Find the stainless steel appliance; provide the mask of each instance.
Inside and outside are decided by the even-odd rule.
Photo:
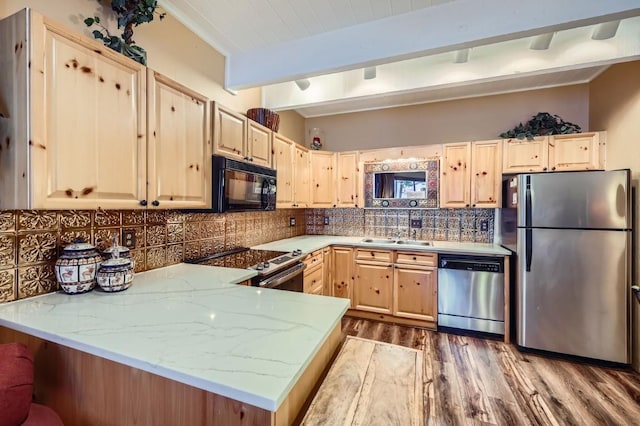
[[[303,273],[306,265],[301,260],[307,255],[300,250],[289,252],[250,249],[248,248],[240,248],[197,259],[187,260],[186,263],[242,269],[253,269],[259,274],[252,279],[252,285],[261,287],[292,291],[303,292]]]
[[[513,196],[508,201],[516,205],[514,210],[504,212],[503,232],[515,231],[517,237],[507,235],[502,241],[515,241],[515,246],[508,247],[517,252],[516,283],[516,320],[517,344],[523,347],[621,363],[630,363],[630,329],[629,318],[630,306],[631,198],[630,175],[628,170],[518,175],[506,182]],[[517,226],[513,226],[514,215]]]
[[[504,264],[502,258],[479,256],[439,255],[438,282],[438,327],[449,327],[498,334],[504,334]]]
[[[262,211],[275,210],[276,196],[276,170],[269,168],[216,155],[212,155],[212,209],[217,212]]]

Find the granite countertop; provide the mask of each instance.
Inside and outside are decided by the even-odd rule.
[[[476,255],[505,256],[512,253],[498,244],[434,241],[431,246],[408,245],[410,244],[403,245],[391,243],[365,243],[361,241],[366,237],[361,237],[313,235],[305,235],[276,241],[251,247],[255,249],[259,249],[283,251],[291,251],[295,249],[299,249],[308,253],[321,249],[330,245],[345,245],[359,247],[401,250],[447,253],[454,253]]]
[[[197,265],[179,264],[135,275],[132,288],[120,293],[106,293],[96,290],[85,294],[71,295],[58,292],[0,305],[0,325],[234,399],[275,412],[348,308],[349,301],[345,299],[235,285],[255,275],[255,271]]]

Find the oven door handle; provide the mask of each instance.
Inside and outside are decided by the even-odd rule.
[[[296,265],[283,273],[272,278],[264,280],[259,282],[259,287],[271,288],[276,287],[281,284],[303,273],[304,269],[306,268],[306,264],[302,263]]]

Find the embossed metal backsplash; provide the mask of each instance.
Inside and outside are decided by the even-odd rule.
[[[249,246],[305,234],[305,211],[292,209],[269,212],[217,214],[207,213],[183,213],[169,210],[131,211],[0,211],[0,302],[12,301],[58,290],[53,266],[62,248],[78,236],[103,249],[109,245],[113,234],[122,235],[123,229],[135,232],[136,246],[131,252],[136,262],[136,271],[139,272],[178,263],[186,259],[206,256],[218,252],[242,246]],[[289,227],[289,217],[295,217],[297,226]]]
[[[423,240],[493,243],[494,223],[494,209],[435,209],[423,210],[339,208],[335,209],[306,209],[306,233],[312,235],[366,236],[414,238],[414,229],[416,239]],[[409,227],[413,218],[421,221],[421,227],[415,228]],[[486,229],[482,226],[486,222]]]

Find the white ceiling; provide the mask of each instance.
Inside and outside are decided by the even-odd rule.
[[[640,18],[623,19],[640,15],[640,0],[385,0],[159,0],[163,7],[226,57],[226,84],[229,90],[263,86],[263,106],[277,110],[294,109],[306,117],[499,93],[589,82],[610,64],[640,58]],[[608,40],[590,40],[596,24],[622,19],[616,36]],[[528,49],[536,35],[555,33],[550,49],[541,51]],[[377,79],[362,80],[362,67],[377,65]],[[453,63],[458,50],[470,48],[468,63]],[[311,83],[309,90],[301,91],[292,81],[307,77]]]

